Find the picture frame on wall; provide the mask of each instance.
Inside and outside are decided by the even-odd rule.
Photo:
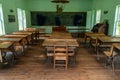
[[[8,15],[8,21],[11,22],[15,22],[15,15]]]

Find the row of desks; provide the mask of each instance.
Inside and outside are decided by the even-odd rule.
[[[79,45],[76,39],[73,39],[70,33],[66,32],[60,32],[62,31],[58,32],[60,31],[56,32],[57,31],[54,32],[53,30],[53,32],[48,39],[45,39],[42,45],[44,46],[46,51],[45,50],[46,54],[46,61],[50,62],[48,61],[49,59],[48,58],[52,59],[53,61],[54,55],[54,47],[55,45],[59,46],[63,45],[61,46],[67,46],[68,48],[68,52],[71,48],[72,49],[72,53],[73,51],[72,56],[74,59],[73,60],[74,64],[76,60],[75,59],[76,54],[75,56],[76,51],[76,47],[80,46]],[[68,53],[68,57],[70,55],[69,51]],[[68,60],[70,60],[69,58]],[[50,58],[51,57],[53,58]]]
[[[94,47],[97,54],[97,59],[99,59],[99,49],[102,47],[106,47],[104,48],[109,47],[109,48],[114,45],[112,44],[114,43],[117,45],[113,47],[118,47],[116,46],[120,44],[120,37],[113,37],[107,36],[101,33],[94,33],[88,32],[90,33],[86,33],[85,36],[85,41],[86,43],[89,38],[89,44]]]
[[[120,50],[120,37],[115,37],[107,36],[103,34],[99,33],[94,33],[88,32],[90,33],[86,33],[85,36],[85,40],[86,44],[88,39],[89,41],[88,40],[89,44],[89,45],[94,47],[97,57],[97,60],[100,60],[100,49],[103,48],[105,49],[103,50],[102,51],[107,58],[109,60],[106,60],[107,64],[106,62],[107,65],[109,63],[112,67],[112,71],[115,72],[115,57],[119,55],[119,51],[117,50]]]
[[[15,51],[15,49],[16,46],[20,46],[24,49],[26,44],[29,45],[32,41],[32,45],[35,38],[36,40],[38,36],[35,35],[38,35],[38,30],[36,29],[37,30],[32,30],[28,31],[30,30],[26,31],[28,30],[22,31],[13,32],[12,34],[8,34],[6,35],[0,36],[0,61],[3,62],[3,60],[2,53],[3,53],[5,49],[7,49],[12,46],[13,48],[10,49],[14,49],[14,50],[9,50],[12,51],[14,53],[13,51]]]
[[[48,39],[45,39],[42,45],[45,46],[53,46],[56,42],[57,41],[62,41],[66,42],[68,46],[73,46],[78,47],[79,45],[76,39],[73,39],[70,33],[66,32],[53,32]]]

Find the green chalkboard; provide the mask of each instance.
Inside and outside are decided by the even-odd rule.
[[[65,12],[61,13],[49,12],[44,12],[32,11],[31,14],[31,25],[38,26],[49,25],[53,25],[53,26],[57,25],[58,26],[60,25],[65,26],[63,25],[68,26],[86,26],[86,16],[87,18],[86,14],[88,13],[84,12]]]

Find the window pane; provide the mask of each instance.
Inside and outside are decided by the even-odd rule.
[[[18,20],[19,30],[24,30],[25,27],[26,29],[26,19],[25,10],[19,9],[20,8],[17,9],[18,15]]]
[[[100,23],[101,14],[101,10],[97,10],[96,15],[96,23]]]
[[[23,26],[25,30],[26,27],[26,17],[25,10],[23,10],[23,16],[22,14],[23,18]]]
[[[119,4],[116,8],[116,12],[115,16],[114,27],[113,35],[116,36],[120,36],[120,6]]]
[[[22,19],[22,10],[18,8],[17,10],[18,16],[18,20],[19,30],[23,30]]]
[[[3,15],[2,8],[2,4],[0,4],[0,35],[4,35],[5,34],[4,23]]]

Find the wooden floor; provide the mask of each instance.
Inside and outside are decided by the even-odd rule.
[[[53,70],[53,65],[49,64],[46,64],[45,61],[44,47],[41,46],[42,43],[40,42],[36,42],[37,44],[32,46],[32,47],[24,52],[25,53],[24,55],[19,57],[18,60],[18,61],[14,66],[10,67],[5,67],[0,69],[0,80],[119,80],[120,78],[120,73],[118,69],[114,75],[110,67],[104,67],[104,64],[101,60],[100,62],[96,60],[96,58],[95,54],[92,49],[88,48],[85,44],[80,43],[80,45],[77,51],[77,61],[75,65],[69,65],[69,66],[68,70],[63,69],[65,68],[59,67]]]

